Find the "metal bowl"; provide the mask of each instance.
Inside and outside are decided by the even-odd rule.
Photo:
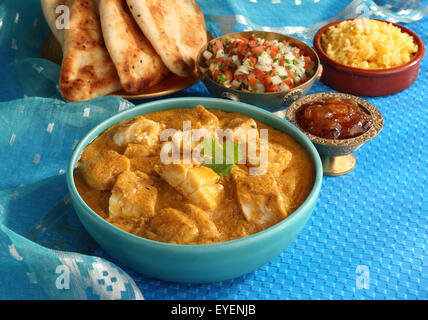
[[[302,98],[293,103],[288,109],[286,113],[286,119],[303,132],[311,141],[314,144],[320,155],[323,167],[323,171],[325,175],[336,176],[347,174],[355,168],[356,164],[356,158],[353,152],[358,149],[366,142],[374,138],[383,129],[383,118],[379,110],[373,105],[362,98],[347,94],[332,92],[322,92],[309,95]],[[372,119],[372,124],[369,130],[362,134],[356,137],[347,139],[329,139],[316,136],[304,130],[300,125],[296,118],[296,112],[304,104],[327,98],[343,98],[352,100],[358,104],[366,113],[371,115]]]
[[[230,99],[236,101],[240,101],[255,105],[272,112],[277,112],[284,109],[299,98],[307,93],[310,89],[315,81],[320,78],[322,71],[322,67],[318,56],[314,49],[298,39],[282,34],[272,32],[258,31],[245,31],[243,32],[230,33],[213,39],[202,47],[197,57],[197,68],[199,76],[209,91],[214,97]],[[207,72],[203,72],[201,68],[207,68],[206,61],[202,54],[207,48],[209,43],[216,40],[225,41],[223,40],[241,37],[246,37],[252,35],[268,40],[276,40],[280,41],[285,40],[295,46],[304,51],[316,64],[314,73],[309,80],[298,86],[289,90],[285,91],[270,93],[256,93],[246,92],[225,87],[217,83],[210,78]]]

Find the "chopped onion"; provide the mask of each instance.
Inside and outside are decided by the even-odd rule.
[[[218,50],[216,53],[216,58],[223,58],[224,56],[224,50]]]
[[[285,91],[290,89],[290,88],[286,83],[282,82],[279,87],[281,91]]]
[[[206,50],[207,51],[204,51],[202,55],[203,55],[203,57],[207,60],[211,59],[212,55],[213,57],[213,53],[211,53],[211,52]]]
[[[257,82],[257,84],[255,86],[256,91],[259,92],[265,92],[265,87],[261,82]]]
[[[278,76],[283,77],[288,75],[288,74],[285,68],[281,66],[279,66],[276,68],[276,72]]]
[[[280,84],[282,81],[280,77],[276,75],[272,77],[271,78],[271,82],[273,85],[278,84]]]
[[[271,65],[273,60],[272,59],[266,52],[263,52],[258,59],[258,64],[263,65]]]
[[[239,57],[237,55],[233,55],[231,58],[232,62],[236,65],[239,66],[240,64]]]
[[[242,65],[238,67],[235,73],[236,74],[247,74],[249,73],[249,69],[244,65]]]
[[[231,84],[232,87],[237,89],[238,88],[239,88],[242,82],[240,80],[236,79],[234,79]]]
[[[273,69],[272,68],[270,65],[264,65],[257,63],[255,66],[255,68],[257,68],[264,72],[268,72]]]

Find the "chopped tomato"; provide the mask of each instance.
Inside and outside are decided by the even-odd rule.
[[[257,68],[254,68],[252,72],[253,72],[253,73],[257,79],[262,81],[265,76],[264,72]]]
[[[213,79],[216,80],[218,75],[221,73],[219,70],[215,70],[213,74]]]
[[[257,82],[256,78],[252,75],[251,74],[248,78],[249,84],[249,86],[254,87],[257,83]]]
[[[216,64],[221,63],[219,62],[223,63],[226,61],[222,58],[217,58],[212,61]]]
[[[263,46],[257,46],[252,48],[252,53],[254,54],[263,53],[264,51],[264,50]]]
[[[248,76],[249,75],[244,73],[240,73],[236,74],[235,72],[234,77],[237,79],[246,79]]]
[[[224,49],[223,44],[220,40],[215,40],[215,41],[213,45],[213,50],[216,51]]]
[[[279,86],[279,84],[271,84],[273,85],[269,85],[265,87],[267,92],[276,92],[278,90]]]
[[[229,69],[225,71],[225,76],[227,80],[232,81],[233,81],[233,74],[232,70]]]
[[[283,66],[284,64],[284,60],[282,56],[281,57],[278,62],[279,66]]]
[[[291,71],[287,69],[286,70],[287,72],[289,77],[293,79],[295,78],[295,74]]]
[[[279,52],[279,49],[277,47],[273,46],[272,45],[270,55],[273,59]]]
[[[247,58],[254,64],[258,63],[257,62],[257,58],[253,57],[255,56],[251,56]]]
[[[232,45],[228,46],[227,46],[224,51],[227,55],[228,54],[234,49],[234,46]]]
[[[306,69],[310,68],[312,64],[311,63],[311,58],[308,56],[304,56],[305,66],[304,64],[304,69]]]
[[[299,57],[298,51],[300,50],[296,47],[295,46],[292,50],[292,54],[297,58]]]
[[[227,61],[219,61],[223,64],[221,64],[221,69],[219,69],[223,72],[225,72],[229,69],[230,61],[231,60],[225,60]]]
[[[258,43],[254,40],[250,40],[249,43],[250,48],[252,48],[256,46],[257,44]]]
[[[267,75],[263,80],[263,82],[265,86],[266,87],[271,85],[271,76]]]
[[[263,44],[263,46],[271,46],[274,44],[270,41],[265,41]]]
[[[249,40],[246,38],[239,36],[241,37],[236,38],[242,41],[246,44],[247,44]]]
[[[291,89],[292,85],[292,80],[288,78],[282,81],[289,86]]]
[[[238,51],[241,55],[246,56],[248,52],[248,49],[246,44],[241,43],[240,45],[239,43],[238,50]]]

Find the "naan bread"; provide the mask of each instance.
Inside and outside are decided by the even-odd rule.
[[[61,94],[66,101],[81,101],[103,96],[118,90],[121,88],[119,78],[114,65],[104,44],[100,22],[97,14],[98,0],[67,0],[66,3],[70,9],[70,29],[65,29],[64,36],[63,58],[59,83],[59,87]]]
[[[189,76],[194,72],[197,54],[202,46],[206,43],[207,39],[205,20],[202,12],[196,2],[192,0],[127,0],[127,3],[137,23],[156,51],[161,57],[166,66],[174,73],[180,76]]]
[[[133,19],[125,0],[102,0],[99,7],[102,30],[104,39],[106,46],[118,73],[122,87],[126,91],[130,93],[135,93],[140,92],[144,89],[161,81],[169,72],[167,68]]]
[[[67,0],[41,0],[41,5],[43,13],[47,23],[51,30],[53,34],[62,47],[64,43],[64,30],[56,28],[56,19],[58,18],[59,14],[56,13],[56,8],[60,5],[64,5],[66,1]]]

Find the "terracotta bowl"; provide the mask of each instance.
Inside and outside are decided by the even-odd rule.
[[[353,19],[347,19],[334,22],[327,25],[320,29],[316,34],[313,41],[314,47],[317,52],[323,67],[323,72],[320,80],[330,87],[336,90],[352,94],[363,96],[380,96],[392,94],[399,92],[407,88],[414,83],[418,76],[420,68],[420,63],[424,55],[425,50],[423,42],[418,35],[409,29],[397,24],[391,23],[398,27],[403,31],[411,35],[414,39],[419,49],[414,58],[406,64],[398,67],[387,69],[372,69],[370,70],[350,67],[339,63],[328,57],[322,48],[321,43],[321,36],[327,29],[343,21]],[[373,19],[379,21],[383,20]]]

